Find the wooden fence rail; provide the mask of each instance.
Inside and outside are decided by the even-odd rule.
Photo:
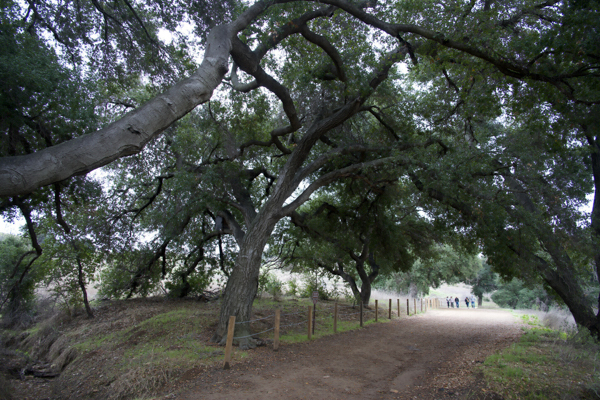
[[[223,368],[228,370],[230,367],[236,320],[236,316],[231,316],[229,320]],[[274,327],[260,333],[249,335],[254,336],[272,330],[274,331],[273,346],[273,351],[278,351],[280,343],[281,313],[281,309],[277,308],[274,314]],[[314,333],[313,317],[315,311],[313,306],[308,306],[307,319],[307,336],[310,341]],[[425,312],[429,308],[439,308],[442,303],[438,298],[426,299],[420,298],[421,313],[425,303]],[[333,333],[336,334],[338,330],[338,322],[340,315],[338,302],[336,301],[333,308]],[[359,303],[359,323],[360,327],[364,327],[364,308],[362,302]],[[378,323],[379,315],[379,305],[378,300],[375,300],[375,305],[374,310],[367,310],[374,313],[374,321]],[[392,299],[389,299],[388,306],[388,318],[390,321],[393,317],[392,312]],[[397,318],[401,318],[400,299],[397,299]],[[411,316],[409,299],[407,299],[407,306],[406,310],[407,316]],[[417,300],[415,297],[413,305],[414,314],[417,314]],[[250,321],[237,322],[237,324],[252,322],[270,318],[266,317]],[[303,323],[304,322],[290,324],[284,326],[298,325]],[[324,319],[330,317],[322,317],[318,319]],[[287,315],[299,314],[297,313],[292,313]]]

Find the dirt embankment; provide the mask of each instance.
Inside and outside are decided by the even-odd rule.
[[[517,340],[521,333],[517,320],[510,313],[500,310],[474,309],[438,309],[427,313],[382,324],[371,325],[360,330],[322,338],[309,343],[282,346],[279,352],[274,352],[269,348],[256,350],[261,354],[251,360],[236,362],[228,372],[216,368],[195,376],[192,372],[163,392],[164,398],[183,399],[246,399],[267,398],[290,399],[443,399],[447,398],[494,399],[498,396],[488,392],[474,367],[483,362],[487,356]]]

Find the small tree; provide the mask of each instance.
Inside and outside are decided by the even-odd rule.
[[[539,307],[543,305],[548,306],[555,302],[540,284],[525,285],[526,283],[516,278],[506,282],[501,282],[498,286],[498,290],[492,294],[492,300],[501,307],[516,309],[530,309]]]
[[[483,299],[483,295],[486,293],[490,293],[498,288],[497,282],[498,276],[494,271],[493,273],[491,266],[484,261],[482,261],[483,266],[479,271],[474,279],[469,282],[472,286],[472,294],[478,298],[478,305],[482,307]]]
[[[33,306],[36,286],[39,282],[40,276],[34,273],[27,273],[31,262],[35,260],[37,253],[30,248],[26,240],[18,236],[5,234],[0,234],[0,312],[4,321],[10,325],[23,321],[23,317],[27,317],[33,310]]]
[[[429,254],[425,257],[417,259],[410,270],[402,272],[396,272],[389,275],[377,285],[380,288],[401,293],[406,293],[414,297],[419,294],[428,294],[431,287],[436,288],[445,282],[450,284],[467,281],[473,278],[481,267],[481,261],[478,256],[469,253],[466,249],[462,249],[457,245],[453,246],[448,244],[437,244],[431,248]]]

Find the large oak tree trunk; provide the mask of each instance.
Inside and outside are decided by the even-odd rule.
[[[243,240],[240,246],[240,250],[233,270],[226,285],[222,301],[218,326],[216,332],[211,340],[225,345],[228,322],[230,316],[236,316],[236,325],[234,334],[235,342],[242,348],[250,348],[255,347],[254,341],[251,337],[250,322],[252,315],[252,305],[257,293],[261,261],[264,248],[278,220],[269,215],[265,216],[258,214]]]
[[[547,283],[563,300],[571,312],[577,324],[587,328],[593,336],[600,339],[600,322],[597,316],[595,315],[578,282],[575,281],[570,271],[564,271],[559,268],[555,270],[546,264],[542,263],[543,268],[540,272]]]

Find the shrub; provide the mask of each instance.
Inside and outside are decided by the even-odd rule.
[[[312,280],[306,280],[305,285],[300,292],[300,297],[307,298],[311,298],[314,291],[317,291],[320,300],[328,300],[335,297],[336,293],[335,290],[328,290],[326,286],[322,284],[313,282]]]
[[[288,289],[286,293],[287,295],[292,296],[298,296],[300,289],[296,281],[297,280],[290,280],[288,283]]]
[[[267,271],[267,272],[259,274],[259,279],[258,292],[259,296],[261,296],[266,293],[270,294],[275,300],[280,300],[280,298],[283,293],[283,283],[273,274]]]

